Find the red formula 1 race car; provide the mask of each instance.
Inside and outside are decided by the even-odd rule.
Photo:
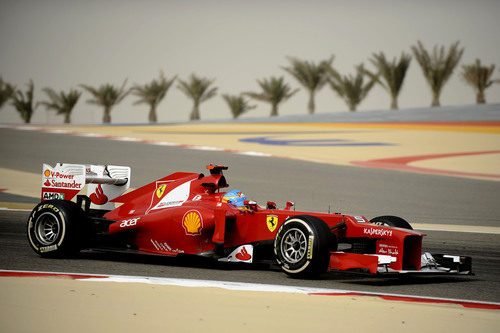
[[[191,255],[204,256],[227,262],[276,262],[284,272],[292,276],[311,277],[330,271],[338,270],[342,271],[353,270],[379,274],[435,273],[442,274],[471,274],[471,258],[462,256],[421,253],[423,233],[413,230],[409,223],[398,217],[382,216],[369,220],[362,216],[292,211],[293,203],[287,202],[285,209],[277,209],[276,204],[269,201],[265,209],[238,191],[222,192],[228,185],[222,172],[228,167],[220,165],[208,165],[209,174],[177,172],[127,193],[130,181],[130,168],[117,166],[58,164],[54,167],[44,164],[42,182],[42,202],[35,207],[29,216],[27,231],[30,246],[41,256],[67,256],[84,249],[122,250],[170,256]],[[87,195],[77,195],[87,185]]]

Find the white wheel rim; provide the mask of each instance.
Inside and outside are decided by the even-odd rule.
[[[293,228],[286,231],[282,239],[281,246],[281,252],[284,258],[284,260],[291,264],[297,263],[303,259],[306,253],[307,247],[307,238],[304,232],[297,228]]]
[[[35,223],[35,229],[34,227],[36,239],[43,245],[52,245],[57,238],[61,230],[59,221],[53,213],[49,212],[45,212],[38,217]]]

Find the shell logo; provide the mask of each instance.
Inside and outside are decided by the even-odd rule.
[[[197,211],[191,210],[193,211],[189,211],[184,215],[182,224],[185,230],[187,235],[200,235],[203,226],[202,222],[202,218],[199,212]]]
[[[47,168],[44,172],[44,176],[47,177],[51,176],[50,175],[50,172]]]

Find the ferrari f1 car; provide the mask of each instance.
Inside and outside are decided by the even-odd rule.
[[[382,275],[387,274],[429,273],[440,274],[471,274],[471,257],[422,252],[423,233],[412,229],[408,222],[396,216],[381,216],[369,220],[364,217],[340,214],[301,212],[292,210],[293,202],[287,202],[285,209],[277,209],[276,203],[269,201],[265,208],[250,200],[239,191],[222,192],[228,185],[222,172],[228,167],[220,165],[207,165],[210,174],[177,172],[134,190],[127,192],[130,182],[130,168],[121,166],[65,164],[58,163],[54,168],[44,163],[43,168],[41,201],[30,214],[27,225],[27,235],[31,248],[41,256],[66,256],[74,254],[83,249],[95,249],[111,251],[130,251],[168,256],[191,255],[210,257],[220,261],[250,263],[271,261],[277,263],[288,276],[313,277],[329,271],[359,271]],[[87,186],[87,195],[77,195]]]

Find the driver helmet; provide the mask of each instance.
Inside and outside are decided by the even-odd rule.
[[[224,194],[222,198],[222,202],[224,203],[228,203],[234,206],[239,209],[246,209],[246,208],[244,201],[248,199],[246,198],[245,194],[238,190],[233,190]]]

